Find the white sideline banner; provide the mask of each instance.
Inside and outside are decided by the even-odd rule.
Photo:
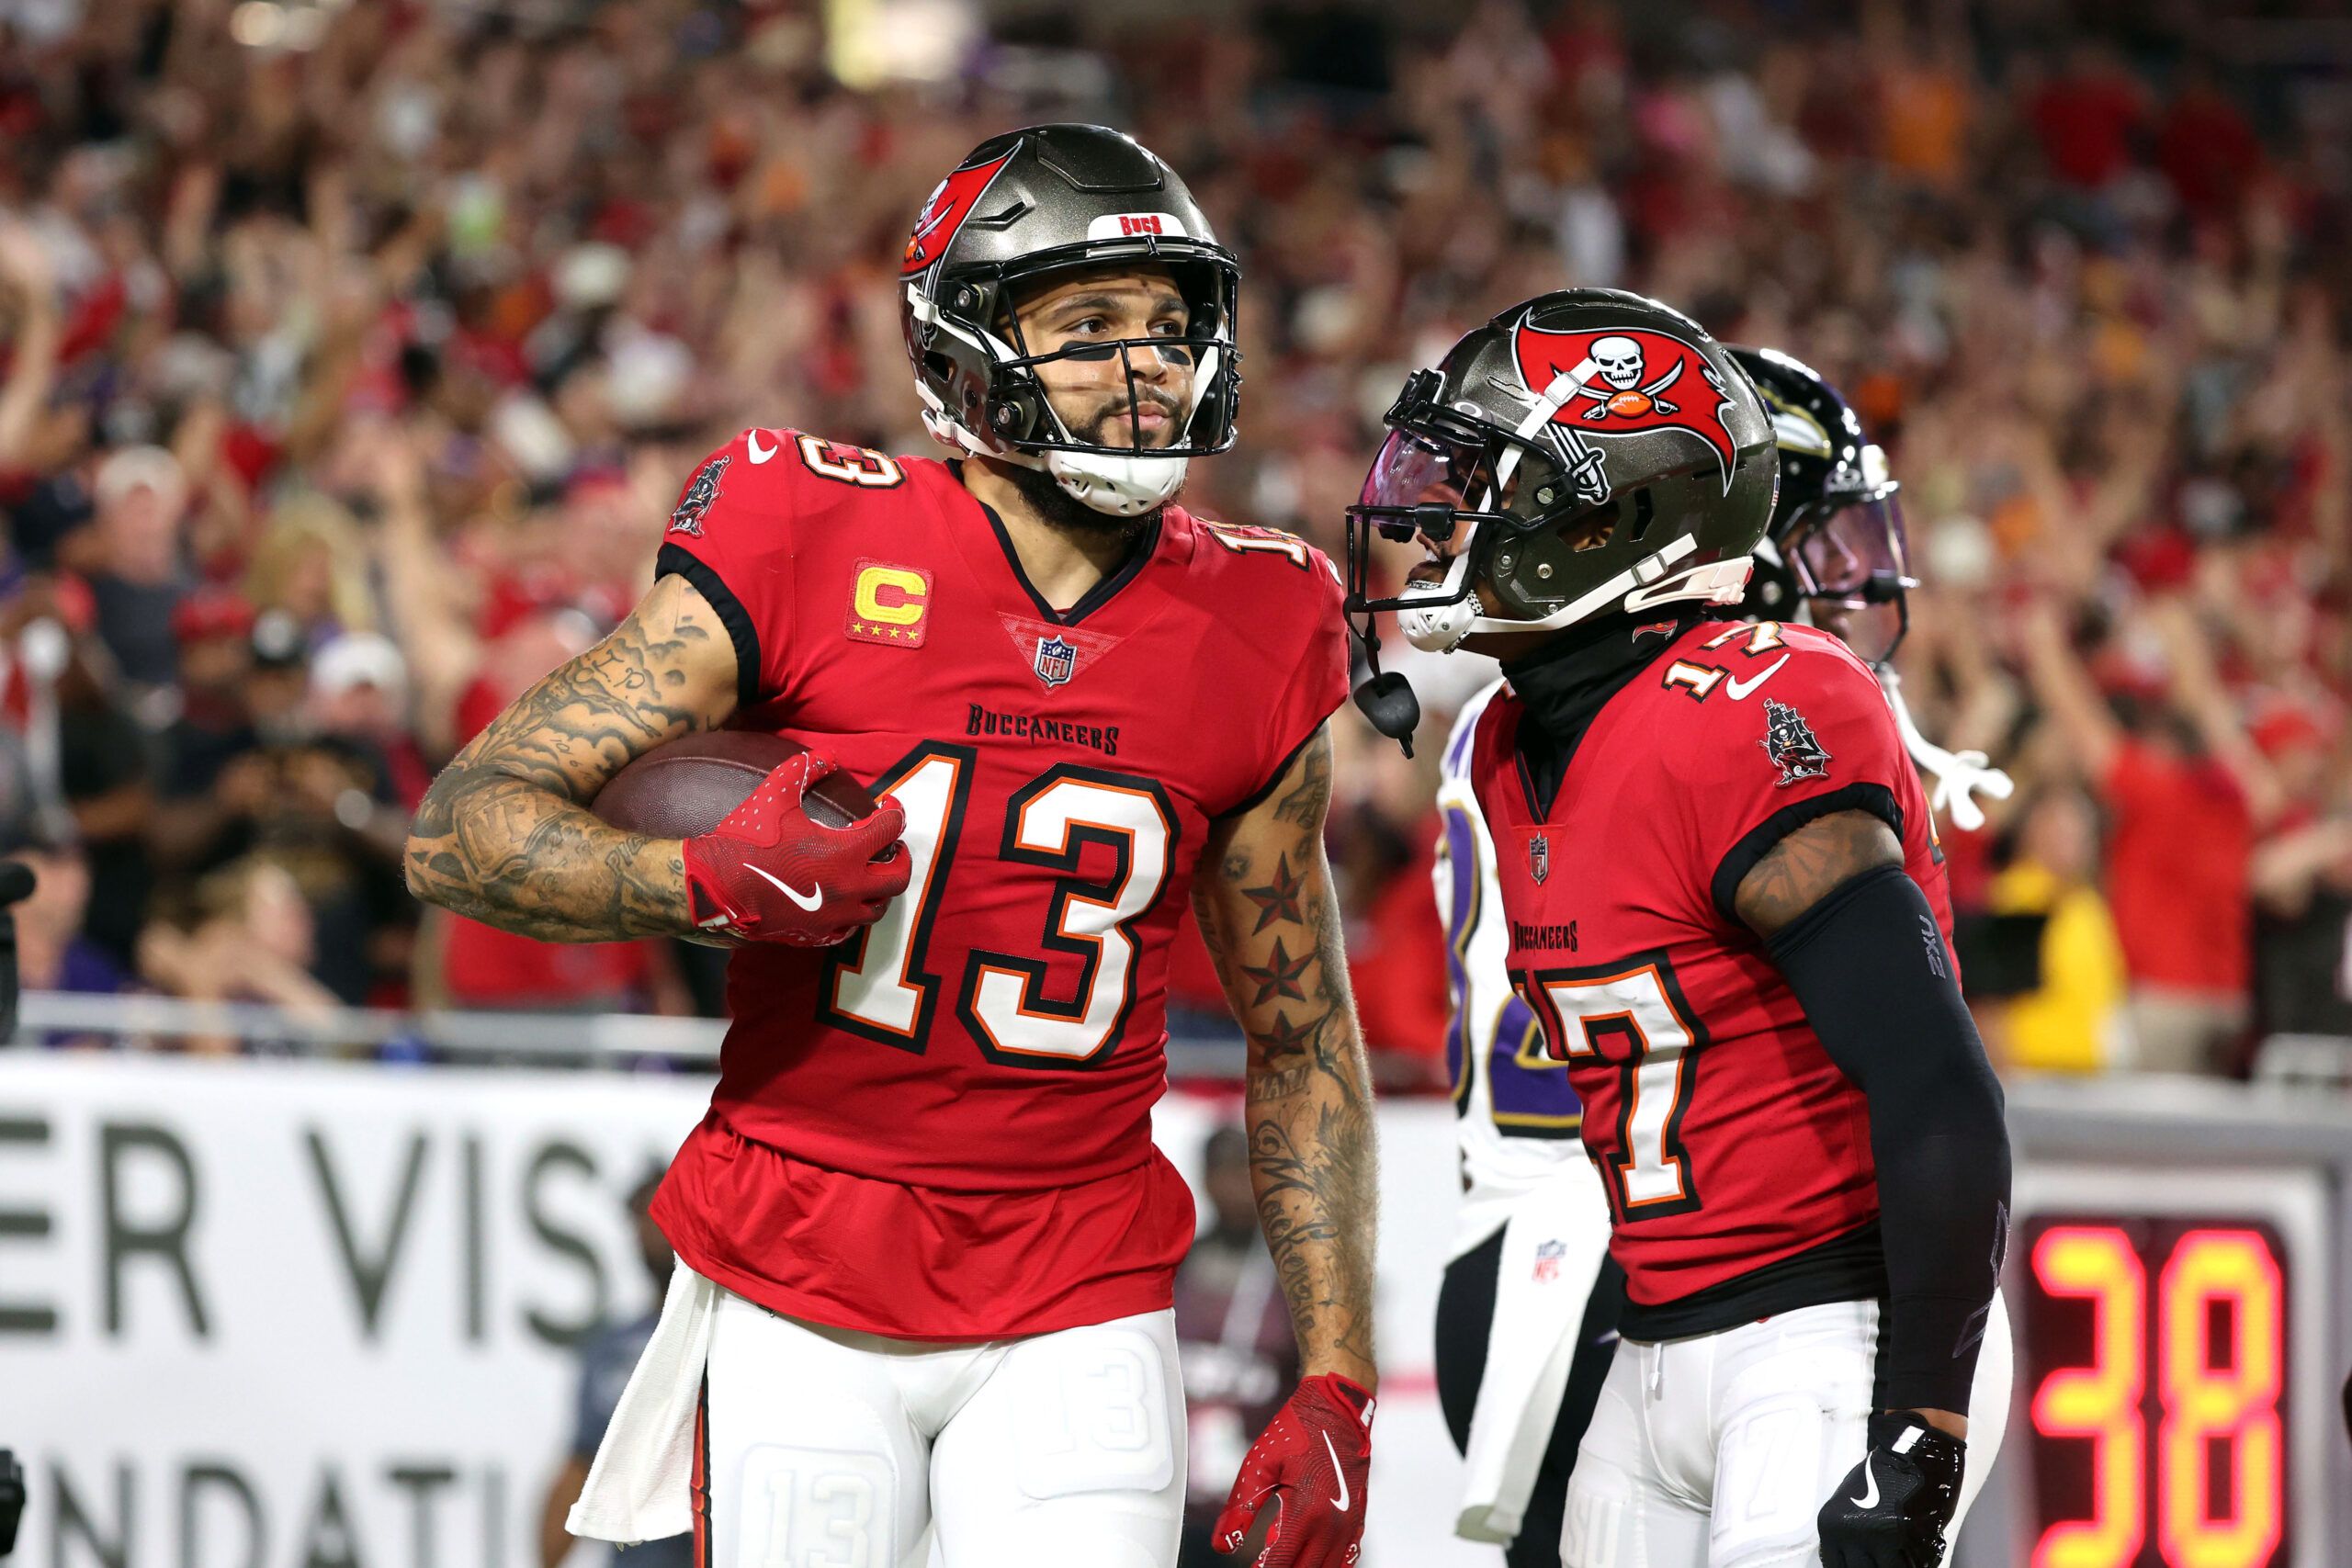
[[[668,1157],[707,1104],[707,1077],[526,1072],[21,1051],[0,1053],[0,1442],[24,1463],[30,1500],[13,1563],[33,1568],[535,1568],[540,1502],[568,1437],[576,1376],[569,1345],[592,1325],[641,1313],[651,1295],[624,1212],[627,1193]],[[1420,1101],[1384,1111],[1383,1346],[1396,1398],[1383,1398],[1382,1430],[1368,1562],[1498,1562],[1447,1538],[1456,1478],[1426,1382],[1436,1277],[1453,1215],[1450,1107]],[[1160,1141],[1189,1173],[1209,1127],[1238,1106],[1171,1095],[1158,1118]]]

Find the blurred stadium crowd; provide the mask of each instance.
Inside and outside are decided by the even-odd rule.
[[[44,878],[21,923],[27,987],[277,1001],[690,1010],[716,996],[699,949],[549,949],[417,911],[400,888],[400,829],[433,770],[526,682],[608,627],[646,584],[663,520],[698,455],[749,423],[922,452],[891,282],[907,224],[937,178],[984,134],[1038,118],[1110,119],[1179,166],[1243,260],[1244,434],[1233,454],[1194,466],[1197,511],[1299,530],[1331,552],[1395,386],[1498,306],[1565,284],[1629,286],[1683,307],[1724,339],[1785,347],[1840,383],[1894,458],[1924,592],[1898,663],[1927,733],[2006,761],[2020,787],[1983,835],[1946,834],[1971,983],[1997,1056],[2026,1069],[2242,1068],[2260,1033],[2352,1033],[2352,802],[2344,718],[2352,675],[2352,57],[2309,58],[2290,6],[2230,21],[2197,6],[1691,4],[1033,6],[971,38],[927,81],[876,79],[808,3],[0,0],[1,829]],[[1409,762],[1345,712],[1335,835],[1365,1028],[1397,1083],[1442,1081],[1441,939],[1428,893],[1433,743]],[[1413,667],[1435,726],[1486,675],[1461,660]],[[1197,1021],[1219,1008],[1204,955],[1176,977]]]

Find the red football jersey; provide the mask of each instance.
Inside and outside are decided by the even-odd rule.
[[[1321,555],[1289,535],[1209,524],[1171,506],[1127,566],[1058,615],[1030,588],[1001,525],[941,461],[891,457],[788,431],[752,430],[707,459],[684,490],[661,558],[715,604],[740,654],[740,725],[807,743],[903,807],[913,882],[879,923],[831,951],[753,944],[731,955],[728,983],[731,1016],[711,1111],[674,1162],[654,1213],[690,1266],[772,1310],[831,1325],[916,1338],[968,1338],[1041,1331],[1161,1308],[1195,1225],[1190,1192],[1151,1145],[1149,1111],[1165,1089],[1164,984],[1170,944],[1211,821],[1258,799],[1346,694],[1340,581]]]
[[[1548,816],[1534,811],[1514,744],[1524,707],[1507,691],[1487,706],[1474,740],[1473,777],[1496,846],[1513,985],[1535,1011],[1583,1106],[1582,1138],[1611,1197],[1612,1246],[1634,1301],[1648,1306],[1678,1300],[1849,1232],[1873,1218],[1878,1207],[1865,1100],[1828,1057],[1762,943],[1732,908],[1740,879],[1787,831],[1831,810],[1863,809],[1886,820],[1902,839],[1908,870],[1937,910],[1943,961],[1950,963],[1950,904],[1927,802],[1877,680],[1838,640],[1814,628],[1706,621],[1689,629],[1602,706],[1575,750]]]

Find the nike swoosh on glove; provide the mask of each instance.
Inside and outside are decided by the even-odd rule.
[[[1820,1508],[1816,1518],[1823,1568],[1939,1568],[1945,1554],[1945,1532],[1955,1509],[1965,1463],[1965,1443],[1906,1413],[1880,1413],[1870,1417],[1866,1455]]]
[[[711,832],[684,840],[683,855],[690,915],[698,929],[721,931],[742,940],[815,947],[831,945],[882,917],[890,900],[909,886],[912,859],[898,845],[905,826],[902,808],[888,799],[866,817],[843,828],[828,827],[807,815],[804,796],[810,786],[835,770],[835,763],[806,751],[775,767]]]
[[[1343,1568],[1357,1562],[1363,1526],[1374,1401],[1370,1393],[1343,1377],[1328,1373],[1305,1379],[1250,1450],[1212,1533],[1216,1551],[1228,1554],[1239,1549],[1270,1498],[1278,1505],[1278,1515],[1253,1568]]]

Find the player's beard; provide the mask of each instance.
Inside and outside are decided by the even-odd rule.
[[[1115,515],[1094,509],[1068,493],[1049,473],[1042,469],[1016,466],[1008,470],[1015,488],[1033,511],[1049,525],[1064,532],[1107,536],[1130,536],[1159,524],[1164,506],[1155,506],[1148,512],[1130,516]]]
[[[1048,525],[1067,532],[1130,537],[1159,524],[1165,503],[1140,514],[1123,516],[1102,512],[1070,496],[1046,470],[1021,466],[1010,469],[1015,487],[1033,509]],[[1074,435],[1092,446],[1117,447],[1135,427],[1129,423],[1129,403],[1125,397],[1108,400],[1090,420],[1070,424]],[[1181,408],[1175,400],[1152,389],[1141,389],[1140,396],[1168,412],[1167,445],[1174,445],[1180,437]],[[1136,455],[1150,456],[1148,446]]]

